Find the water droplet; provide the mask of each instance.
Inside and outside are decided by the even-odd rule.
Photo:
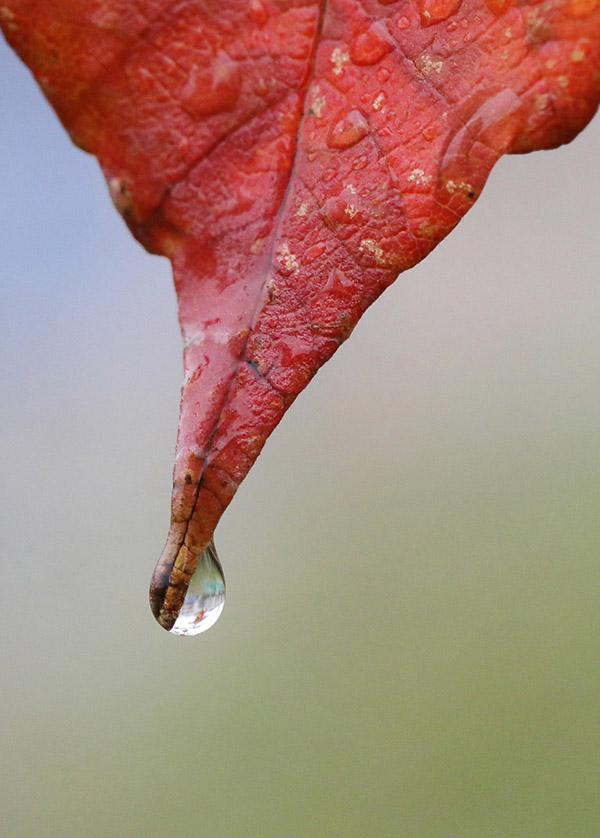
[[[462,0],[417,0],[417,4],[419,8],[422,22],[424,26],[435,24],[447,19],[449,16],[457,11],[461,4]]]
[[[209,68],[193,67],[187,82],[181,93],[182,106],[194,117],[203,117],[230,110],[234,108],[238,100],[241,88],[241,76],[238,63],[230,58],[226,53],[221,52]]]
[[[302,264],[309,264],[313,262],[321,256],[325,252],[326,248],[325,244],[319,243],[308,248],[304,253],[302,257]]]
[[[496,149],[499,154],[506,151],[520,127],[520,116],[522,116],[522,104],[521,97],[510,88],[506,88],[481,103],[466,122],[465,127],[472,137],[492,148]]]
[[[147,93],[156,84],[155,79],[151,72],[145,68],[141,67],[136,72],[130,75],[130,79],[135,88],[138,93]]]
[[[377,111],[381,111],[384,107],[386,100],[386,96],[383,91],[379,91],[373,100],[372,104],[373,110]]]
[[[268,89],[265,79],[259,78],[256,83],[254,87],[254,91],[258,96],[263,97],[267,93]]]
[[[409,18],[405,16],[401,16],[396,23],[398,29],[402,31],[408,29],[410,26],[410,22]]]
[[[351,165],[353,170],[357,171],[362,169],[367,166],[368,161],[366,156],[362,155],[363,156],[358,157],[353,160]]]
[[[463,124],[451,138],[440,166],[440,185],[447,195],[459,195],[471,200],[477,196],[490,168],[499,156],[507,151],[522,128],[523,110],[520,96],[511,89],[505,89],[489,98],[475,96],[466,102],[463,113],[459,112]],[[472,114],[467,117],[469,110]]]
[[[513,0],[486,0],[486,3],[489,8],[496,16],[500,16],[507,12],[512,5]]]
[[[391,71],[386,67],[379,67],[376,73],[377,80],[381,83],[388,81],[391,75]]]
[[[303,361],[311,357],[313,350],[311,343],[307,343],[305,339],[289,335],[280,337],[277,343],[277,348],[279,351],[279,366],[286,368],[301,365]]]
[[[328,146],[332,148],[345,149],[354,145],[364,138],[369,133],[369,127],[361,113],[357,109],[353,109],[337,121],[332,128],[327,139]]]
[[[171,633],[178,635],[191,636],[199,634],[212,627],[221,615],[225,601],[225,582],[223,572],[212,540],[201,556],[197,569],[193,575],[186,593],[185,599],[175,623],[171,629]]]
[[[560,8],[562,12],[576,18],[587,17],[597,10],[597,0],[571,0],[567,4]]]
[[[268,18],[268,12],[261,0],[251,0],[250,5],[250,15],[255,23],[259,25],[264,25]]]
[[[125,217],[131,217],[133,213],[133,197],[130,186],[124,178],[114,177],[109,180],[108,184],[110,196],[117,210]]]
[[[360,66],[366,66],[375,64],[383,58],[386,54],[392,50],[392,45],[389,34],[384,24],[380,21],[376,21],[369,26],[367,30],[355,37],[352,41],[349,49],[351,58],[354,63]]]

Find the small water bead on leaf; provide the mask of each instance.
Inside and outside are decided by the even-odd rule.
[[[422,22],[424,26],[435,24],[447,19],[449,16],[457,11],[461,4],[462,0],[417,0]]]
[[[496,159],[510,147],[522,126],[522,102],[517,93],[508,87],[489,98],[481,98],[480,94],[465,102],[459,116],[461,121],[460,126],[449,142],[439,168],[439,187],[442,191],[441,200],[445,204],[449,195],[454,199],[471,201],[478,196],[489,171]]]
[[[182,104],[186,111],[196,118],[205,117],[233,109],[238,101],[241,89],[241,73],[238,63],[230,58],[223,50],[217,56],[210,67],[193,67],[191,71],[187,82],[181,93]]]
[[[361,155],[353,160],[351,165],[353,170],[356,171],[363,169],[367,166],[368,160],[365,155]]]
[[[375,64],[381,60],[385,55],[391,51],[393,47],[390,36],[384,24],[378,21],[370,25],[366,30],[355,37],[350,44],[350,55],[351,59],[356,65],[363,66],[367,66]]]
[[[489,9],[498,17],[504,14],[511,8],[513,4],[513,0],[486,0],[486,3]]]
[[[372,101],[372,106],[373,110],[378,111],[383,111],[386,101],[386,96],[383,91],[379,91],[375,96]]]
[[[369,132],[369,127],[360,111],[356,109],[352,109],[344,115],[340,116],[332,128],[327,138],[327,144],[330,148],[345,149],[354,145],[364,138]]]
[[[262,0],[251,0],[249,10],[251,18],[256,24],[263,25],[267,22],[269,15]]]
[[[432,142],[436,136],[436,127],[433,125],[429,125],[423,129],[422,134],[423,138],[428,142]]]
[[[511,88],[505,88],[493,96],[489,97],[480,104],[477,96],[473,96],[473,101],[476,105],[475,109],[468,99],[464,104],[466,111],[472,111],[466,120],[461,114],[462,120],[469,135],[493,149],[499,154],[504,153],[511,144],[515,136],[521,130],[523,105],[521,97]]]
[[[571,0],[561,7],[561,12],[575,18],[586,17],[592,14],[598,7],[598,0]]]
[[[225,581],[221,565],[219,561],[213,541],[211,541],[201,556],[198,566],[191,580],[182,606],[176,621],[170,631],[175,635],[192,636],[202,633],[212,627],[221,615],[225,601]]]

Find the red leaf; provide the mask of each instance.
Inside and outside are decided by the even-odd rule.
[[[185,375],[174,477],[171,530],[151,586],[152,605],[163,627],[173,627],[191,577],[221,515],[287,407],[350,332],[366,308],[400,272],[420,261],[455,225],[478,197],[492,166],[502,154],[554,147],[573,138],[594,115],[600,96],[600,0],[549,0],[524,4],[505,0],[320,0],[186,0],[3,0],[0,17],[8,40],[29,65],[75,142],[98,156],[115,203],[136,237],[150,250],[172,258],[184,344]]]

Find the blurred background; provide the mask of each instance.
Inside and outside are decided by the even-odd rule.
[[[475,209],[425,262],[402,277],[365,316],[350,339],[302,394],[273,436],[221,522],[216,541],[228,581],[228,602],[219,624],[197,639],[172,637],[156,625],[147,606],[148,580],[166,537],[181,374],[180,339],[168,263],[141,250],[113,209],[95,159],[74,148],[25,69],[3,43],[0,47],[1,446],[2,752],[0,805],[5,836],[210,836],[214,838],[408,836],[415,838],[596,838],[600,833],[600,362],[599,119],[568,148],[500,161]]]

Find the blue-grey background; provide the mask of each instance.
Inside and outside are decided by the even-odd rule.
[[[156,626],[147,606],[147,582],[166,535],[181,372],[180,342],[168,262],[142,252],[114,211],[95,160],[73,147],[23,67],[3,44],[0,48],[1,493],[2,834],[8,836],[179,836],[239,837],[594,838],[600,834],[600,362],[598,119],[568,148],[500,161],[473,212],[424,263],[400,279],[367,314],[349,341],[320,373],[277,429],[220,525],[217,542],[228,580],[228,604],[217,627],[197,639],[171,637]]]

